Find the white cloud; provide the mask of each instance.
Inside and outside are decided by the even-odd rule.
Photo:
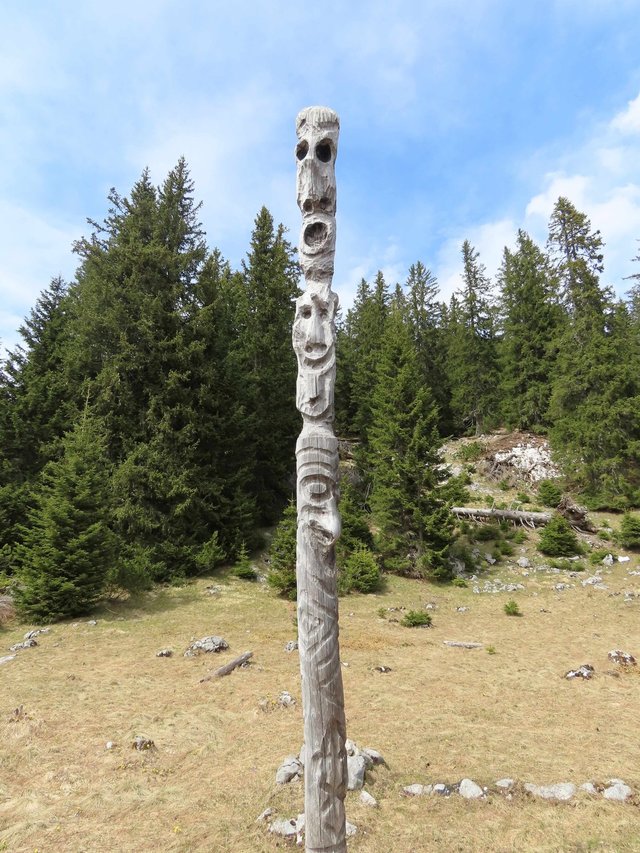
[[[640,134],[640,93],[636,98],[628,102],[627,108],[616,115],[611,123],[612,129],[617,130],[624,134]]]

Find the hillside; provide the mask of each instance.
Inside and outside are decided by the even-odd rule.
[[[607,654],[617,648],[640,657],[640,559],[595,536],[580,535],[588,550],[582,571],[555,567],[534,548],[539,532],[528,531],[527,539],[460,588],[388,576],[382,592],[341,599],[341,646],[349,738],[382,753],[387,764],[368,772],[365,788],[378,802],[377,809],[361,804],[357,790],[347,795],[347,817],[358,828],[349,849],[364,851],[636,850],[640,797],[640,751],[635,733],[640,696],[639,668],[616,665]],[[304,808],[301,782],[275,785],[275,773],[286,755],[299,753],[302,731],[297,653],[284,650],[296,634],[294,606],[275,597],[265,583],[244,582],[223,572],[179,587],[167,587],[137,598],[111,602],[87,621],[58,623],[1,666],[0,850],[18,853],[29,851],[270,851],[288,845],[255,819],[269,806],[277,818],[295,817]],[[560,782],[605,784],[611,779],[622,779],[635,793],[624,804],[580,791],[567,803],[547,802],[525,791],[524,784],[548,785]],[[402,790],[410,784],[457,783],[466,777],[489,789],[486,798],[468,802],[458,795],[406,797]],[[254,651],[251,664],[222,679],[200,684],[202,676],[246,650]],[[225,638],[230,648],[218,654],[183,657],[192,640],[214,634]],[[404,628],[400,621],[405,612],[426,607],[434,620],[431,629]],[[3,656],[32,626],[12,622],[0,634]],[[510,492],[475,473],[476,493],[491,492],[509,502]],[[588,555],[602,546],[629,561],[593,562]],[[587,663],[595,668],[593,678],[567,680],[564,673]],[[152,740],[155,748],[138,752],[131,744],[140,735]],[[516,782],[511,791],[500,793],[494,782],[508,776]],[[595,516],[599,526],[619,526],[619,516]],[[515,600],[523,616],[507,617],[503,605]],[[445,640],[481,643],[473,649],[447,646]],[[279,705],[281,692],[289,691],[296,704]],[[478,542],[480,552],[492,552],[493,542]],[[174,656],[162,659],[155,654],[168,647]]]

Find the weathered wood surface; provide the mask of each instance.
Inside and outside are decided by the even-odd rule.
[[[452,507],[451,512],[459,518],[508,520],[513,521],[518,521],[531,526],[542,525],[546,524],[551,520],[552,514],[544,512],[529,512],[514,510],[506,510],[483,508]]]
[[[335,167],[340,119],[330,108],[312,107],[301,111],[296,120],[297,200],[302,216],[299,257],[307,289],[297,301],[293,332],[293,344],[298,364],[296,403],[304,422],[296,447],[297,471],[297,579],[298,633],[304,724],[305,843],[307,853],[346,853],[344,800],[347,786],[346,739],[343,690],[338,641],[338,607],[335,547],[341,528],[338,506],[338,442],[333,432],[335,369],[335,318],[339,299],[331,289],[334,265],[336,196]]]
[[[456,647],[468,649],[474,649],[483,648],[483,643],[472,642],[456,641],[443,641],[443,644],[450,647]]]
[[[200,683],[207,682],[217,678],[222,677],[228,674],[238,667],[247,662],[253,655],[253,651],[248,651],[220,667],[211,673],[200,679]]]

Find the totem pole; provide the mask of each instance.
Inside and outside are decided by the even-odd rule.
[[[335,370],[335,317],[339,299],[331,289],[334,268],[336,196],[335,165],[339,127],[338,115],[326,107],[309,107],[297,116],[297,201],[303,217],[298,257],[305,277],[306,291],[297,299],[292,341],[298,363],[296,404],[303,417],[303,428],[296,445],[297,471],[297,579],[298,625],[304,723],[305,836],[307,853],[346,853],[344,801],[347,783],[344,701],[338,639],[338,607],[335,546],[341,527],[338,505],[338,446],[333,430]]]

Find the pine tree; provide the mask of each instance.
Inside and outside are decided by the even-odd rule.
[[[372,423],[370,428],[368,462],[372,486],[370,501],[374,524],[378,529],[376,544],[386,568],[391,571],[443,579],[449,575],[448,555],[454,521],[447,506],[438,496],[438,486],[444,477],[439,467],[437,423],[437,409],[428,388],[421,384],[416,356],[408,326],[400,310],[396,308],[390,314],[384,334],[372,400]]]
[[[297,592],[296,585],[296,550],[297,528],[297,511],[295,502],[290,500],[275,530],[269,553],[270,566],[267,578],[269,585],[284,597],[295,601]]]
[[[456,317],[452,324],[448,355],[449,379],[452,389],[452,410],[460,428],[473,427],[476,434],[482,434],[491,422],[495,422],[500,406],[495,325],[495,319],[490,297],[491,283],[486,274],[485,267],[479,260],[479,254],[466,239],[462,245],[463,268],[463,288],[457,293]]]
[[[251,393],[251,413],[257,426],[254,436],[252,488],[262,520],[268,523],[276,518],[286,499],[293,474],[295,441],[300,428],[295,402],[296,360],[290,345],[295,299],[299,294],[299,269],[282,225],[275,228],[271,214],[263,207],[256,218],[249,252],[242,266],[243,297],[239,301],[239,309],[244,309],[244,316],[239,315],[243,348],[241,365]]]
[[[23,616],[39,621],[49,621],[84,614],[95,604],[103,591],[115,557],[113,535],[109,527],[111,497],[105,435],[100,422],[85,408],[85,413],[63,440],[61,457],[48,463],[43,472],[40,487],[35,495],[35,503],[29,514],[29,526],[25,531],[23,544],[19,548],[20,571],[17,602]]]
[[[544,554],[555,557],[570,556],[577,554],[580,550],[579,544],[576,535],[565,518],[557,513],[543,529],[540,536],[538,548]]]
[[[551,390],[550,381],[555,359],[555,349],[563,315],[554,295],[557,284],[544,254],[524,231],[519,229],[515,253],[506,249],[500,274],[503,335],[500,347],[500,358],[504,417],[511,428],[526,429],[537,429],[547,426],[546,418]]]

